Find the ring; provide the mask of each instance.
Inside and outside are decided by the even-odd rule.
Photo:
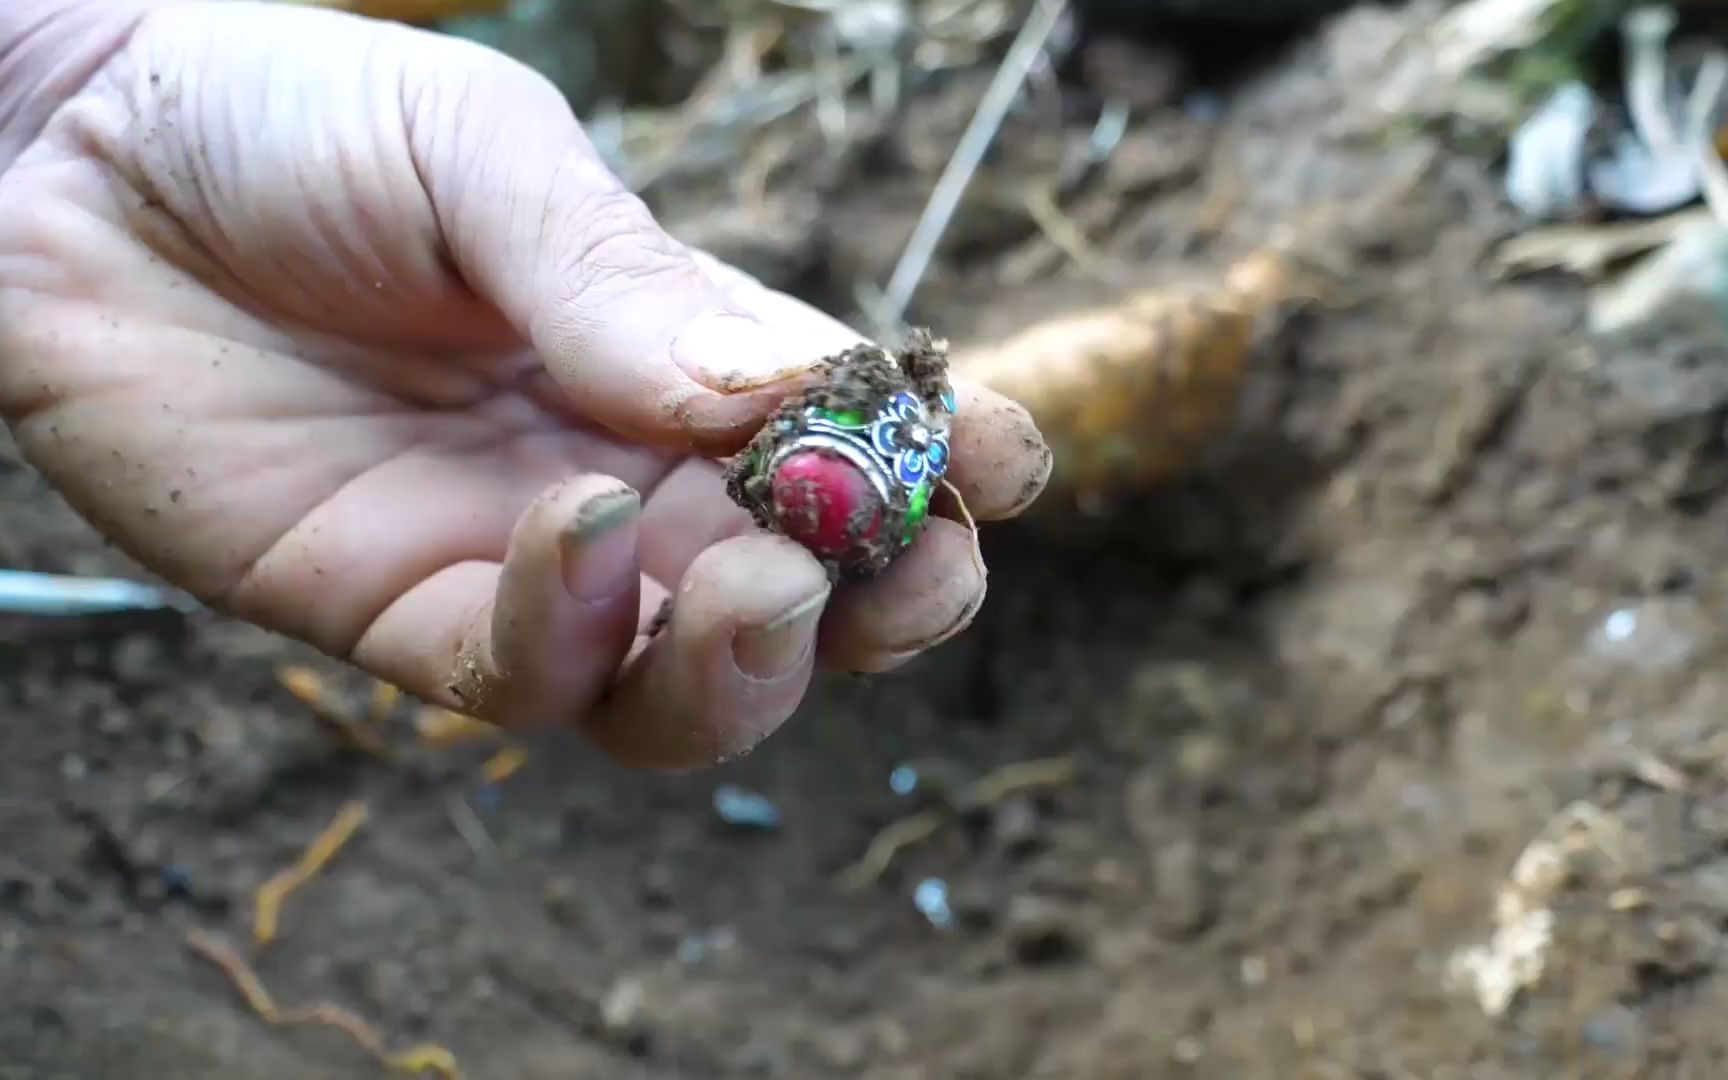
[[[958,408],[953,390],[945,385],[937,395],[934,408],[911,390],[894,390],[876,411],[812,406],[779,421],[768,452],[755,451],[745,470],[759,480],[747,486],[758,494],[759,518],[845,569],[878,571],[915,540],[925,525],[931,500],[951,464],[950,423]]]

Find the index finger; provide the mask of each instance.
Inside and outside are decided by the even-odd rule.
[[[1018,403],[964,376],[950,375],[958,406],[951,432],[952,457],[946,478],[958,491],[977,520],[1000,520],[1016,516],[1027,508],[1043,490],[1051,471],[1054,457],[1030,413]],[[694,253],[699,265],[728,295],[729,299],[767,325],[784,329],[789,339],[813,356],[831,356],[868,339],[849,326],[792,296],[765,287],[752,276],[700,251]]]

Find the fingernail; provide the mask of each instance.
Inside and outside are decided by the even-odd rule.
[[[1038,470],[1030,477],[1017,495],[1017,500],[1002,516],[1006,518],[1017,517],[1026,512],[1043,494],[1053,473],[1055,459],[1053,450],[1047,445],[1040,443],[1038,452],[1040,456]]]
[[[641,507],[639,495],[629,491],[597,497],[585,504],[562,536],[561,567],[566,588],[571,596],[582,603],[597,603],[615,598],[630,585],[637,575],[637,525]]]
[[[767,386],[806,372],[822,358],[813,356],[796,356],[787,352],[784,341],[762,324],[746,316],[722,313],[701,317],[679,331],[671,346],[674,360],[682,370],[706,387],[719,392],[730,394]]]
[[[761,628],[739,632],[733,641],[734,661],[744,674],[761,681],[771,681],[789,674],[806,658],[815,640],[814,631],[824,609],[830,590],[824,589],[815,595],[795,605]]]
[[[970,627],[982,609],[987,593],[987,582],[981,578],[976,592],[957,616],[940,632],[920,641],[885,651],[860,671],[871,674],[881,674],[898,668],[956,637]]]

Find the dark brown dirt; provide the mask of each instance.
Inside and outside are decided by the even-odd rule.
[[[1414,191],[1367,219],[1353,308],[1316,317],[1257,369],[1244,426],[1188,479],[1099,521],[1057,517],[986,529],[992,596],[974,628],[901,676],[826,683],[787,730],[747,760],[682,778],[632,776],[568,745],[535,746],[524,772],[491,786],[475,772],[484,750],[411,750],[392,763],[349,752],[273,681],[272,666],[301,653],[224,621],[175,637],[140,631],[7,652],[0,690],[0,1078],[364,1078],[380,1071],[338,1034],[264,1027],[182,942],[191,925],[246,941],[252,891],[356,796],[372,819],[319,880],[292,898],[259,972],[283,1001],[332,998],[376,1021],[397,1042],[440,1040],[475,1078],[1223,1078],[1710,1077],[1728,1062],[1728,682],[1724,632],[1728,392],[1668,354],[1606,354],[1581,339],[1578,295],[1564,282],[1490,284],[1483,256],[1511,228],[1486,167],[1419,140],[1369,137],[1372,99],[1407,46],[1408,16],[1367,10],[1348,17],[1244,90],[1221,120],[1164,112],[1122,148],[1103,195],[1074,212],[1115,258],[1162,278],[1226,266],[1300,206],[1422,175]],[[941,270],[915,316],[961,341],[1107,294],[1036,237]],[[912,809],[888,778],[910,760],[928,784],[963,783],[1009,761],[1073,754],[1077,778],[971,809],[856,892],[835,885],[878,828]],[[58,570],[123,569],[23,468],[0,458],[0,563]],[[722,823],[710,801],[723,782],[768,795],[782,814],[773,831]],[[1522,955],[1530,982],[1498,1016],[1484,1009],[1485,971]],[[933,923],[913,904],[920,882],[945,881],[949,917]],[[867,191],[838,216],[866,214]]]

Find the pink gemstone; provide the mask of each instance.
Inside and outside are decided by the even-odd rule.
[[[818,450],[805,450],[789,457],[776,468],[772,487],[776,520],[783,531],[821,557],[838,558],[850,552],[859,542],[873,538],[882,526],[883,502],[863,472],[841,456]]]

